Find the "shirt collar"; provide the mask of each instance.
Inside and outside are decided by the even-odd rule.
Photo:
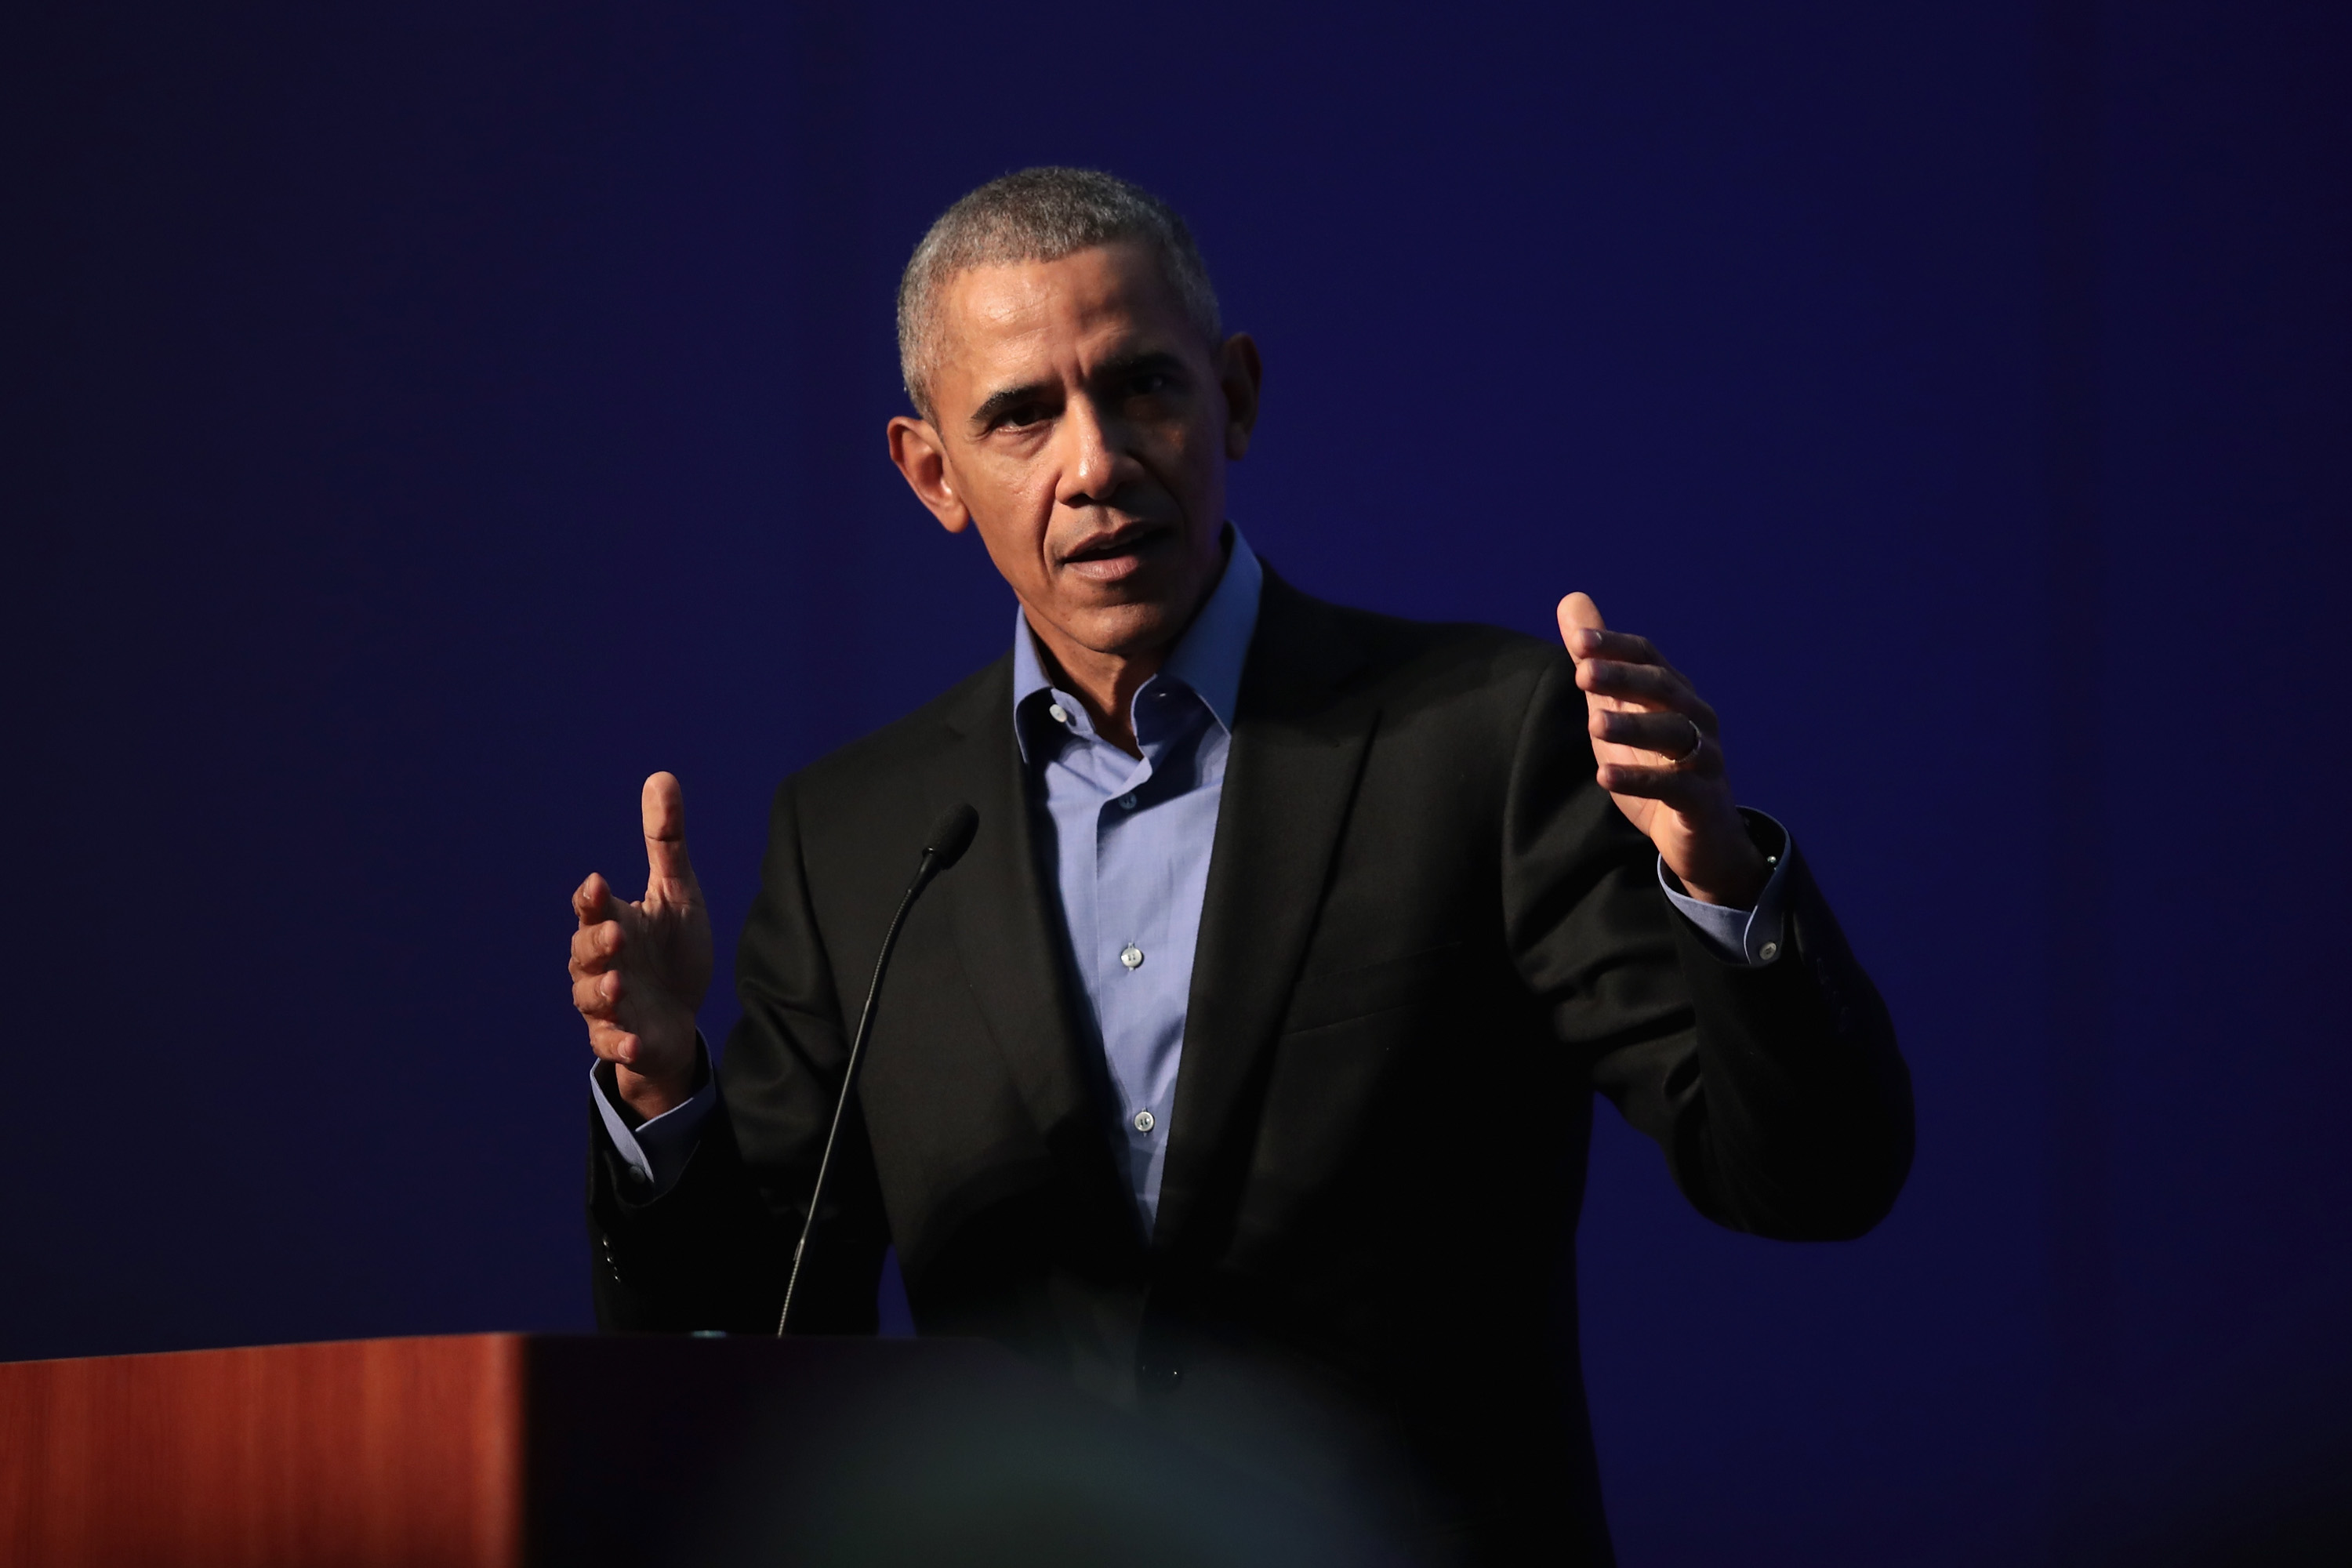
[[[1237,527],[1228,524],[1232,550],[1216,587],[1153,681],[1181,681],[1200,699],[1221,726],[1231,731],[1244,666],[1254,630],[1263,586],[1263,569]],[[1025,760],[1029,752],[1019,725],[1018,711],[1031,697],[1052,689],[1024,613],[1016,608],[1012,691],[1016,737]]]

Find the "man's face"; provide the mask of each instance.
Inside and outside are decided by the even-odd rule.
[[[1244,453],[1256,408],[1257,355],[1245,336],[1214,349],[1203,342],[1146,247],[1118,243],[1054,260],[975,268],[948,279],[940,300],[940,342],[930,391],[935,420],[892,422],[892,454],[923,500],[951,531],[975,523],[993,563],[1052,643],[1052,630],[1092,653],[1131,658],[1166,647],[1186,626],[1222,569],[1225,462]]]

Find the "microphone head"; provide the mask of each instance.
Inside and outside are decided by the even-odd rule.
[[[934,871],[945,871],[956,864],[971,846],[977,830],[978,817],[976,810],[967,803],[959,802],[942,813],[931,826],[926,839],[926,854],[934,857]]]

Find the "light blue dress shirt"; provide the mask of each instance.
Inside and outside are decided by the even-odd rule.
[[[1076,697],[1052,685],[1024,617],[1015,615],[1012,719],[1020,753],[1044,812],[1041,848],[1053,873],[1075,970],[1116,1095],[1132,1191],[1145,1227],[1153,1224],[1171,1132],[1194,955],[1239,687],[1261,597],[1263,569],[1235,528],[1227,565],[1209,600],[1163,666],[1134,696],[1130,712],[1139,759],[1099,736]],[[607,1066],[591,1077],[603,1121],[622,1160],[656,1194],[677,1180],[716,1100],[716,1085],[706,1079],[690,1100],[630,1131],[613,1103]],[[1778,958],[1787,855],[1783,852],[1753,910],[1703,904],[1675,889],[1660,858],[1656,873],[1668,899],[1727,962],[1762,965]]]
[[[1240,683],[1262,589],[1262,568],[1236,529],[1225,569],[1209,599],[1161,668],[1137,691],[1129,708],[1139,759],[1099,736],[1076,696],[1050,685],[1024,617],[1016,624],[1013,679],[1015,738],[1052,826],[1041,847],[1056,886],[1072,957],[1116,1095],[1132,1188],[1147,1230],[1154,1219],[1168,1145],[1197,937]]]

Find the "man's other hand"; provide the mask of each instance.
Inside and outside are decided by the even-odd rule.
[[[643,826],[649,868],[646,894],[638,902],[620,899],[599,873],[590,875],[572,897],[579,925],[572,938],[569,967],[575,1006],[587,1021],[592,1049],[615,1065],[618,1090],[633,1110],[650,1120],[691,1097],[698,1062],[695,1016],[711,976],[713,947],[708,912],[684,840],[682,790],[675,776],[664,771],[646,779],[642,796]]]
[[[1735,908],[1752,907],[1769,879],[1769,868],[1748,834],[1728,784],[1716,712],[1644,637],[1608,630],[1594,600],[1579,591],[1559,601],[1557,616],[1564,643],[1575,661],[1578,685],[1587,695],[1588,726],[1597,765],[1597,781],[1628,819],[1654,843],[1666,866],[1698,900]]]

